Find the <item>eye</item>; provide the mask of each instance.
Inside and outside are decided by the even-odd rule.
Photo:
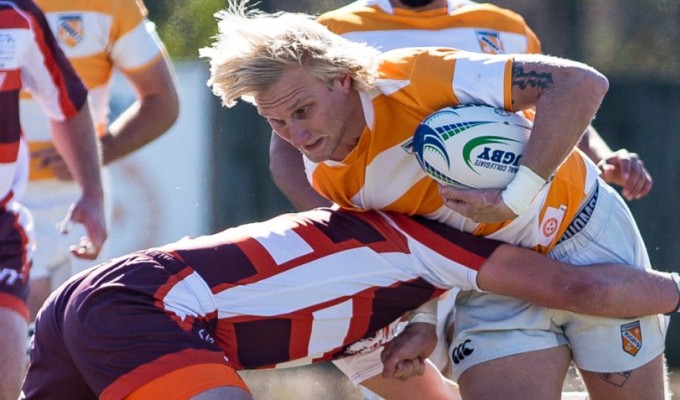
[[[308,116],[309,111],[310,107],[308,106],[304,106],[306,107],[301,107],[295,110],[294,115],[295,118],[302,119]]]

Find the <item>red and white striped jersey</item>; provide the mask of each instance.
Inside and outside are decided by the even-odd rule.
[[[43,16],[35,4],[28,0],[0,0],[0,239],[4,246],[0,258],[0,306],[13,309],[28,319],[28,310],[26,305],[28,272],[30,267],[29,250],[33,244],[24,227],[32,224],[29,213],[13,200],[20,197],[26,185],[28,170],[28,155],[22,136],[19,113],[19,91],[25,89],[32,93],[44,112],[53,120],[62,121],[75,115],[86,101],[87,91],[56,43]]]
[[[342,354],[350,344],[373,334],[431,298],[450,288],[476,289],[476,272],[499,243],[484,241],[426,219],[371,212],[330,212],[320,209],[305,213],[284,215],[263,223],[249,224],[214,235],[185,240],[160,248],[185,262],[188,267],[158,290],[164,308],[188,324],[195,318],[216,313],[218,319],[215,337],[219,346],[224,350],[230,364],[235,369],[291,366],[334,358]]]
[[[551,184],[536,196],[531,209],[517,218],[500,223],[477,223],[456,213],[444,205],[434,181],[425,175],[408,146],[419,123],[429,114],[444,107],[467,103],[488,104],[512,110],[510,98],[512,57],[465,52],[446,48],[409,48],[383,53],[376,90],[360,93],[367,125],[357,145],[342,162],[313,163],[304,158],[309,181],[316,190],[342,207],[350,209],[373,209],[393,211],[411,215],[419,215],[439,221],[464,231],[547,252],[562,235],[597,180],[598,172],[597,167],[576,149],[559,168]]]
[[[20,152],[22,146],[19,110],[19,91],[23,89],[32,93],[43,112],[52,120],[62,121],[76,114],[86,100],[87,91],[60,49],[53,36],[48,34],[49,25],[33,2],[24,0],[0,0],[0,113],[0,190],[0,201],[5,202],[11,197],[11,193],[22,192],[27,172],[27,156],[26,149]]]

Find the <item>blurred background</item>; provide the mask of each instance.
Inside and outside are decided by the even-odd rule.
[[[268,148],[270,129],[250,105],[241,104],[231,109],[224,108],[205,84],[209,74],[207,62],[198,58],[198,49],[209,45],[217,29],[213,13],[227,6],[225,0],[144,0],[150,15],[174,62],[180,86],[181,114],[175,126],[158,140],[114,165],[115,213],[110,241],[115,254],[177,240],[180,236],[204,234],[245,222],[265,219],[293,209],[274,185],[268,172]],[[680,218],[676,204],[680,198],[680,134],[680,4],[678,0],[498,0],[493,3],[520,13],[540,38],[545,53],[589,63],[609,77],[610,89],[593,124],[613,149],[625,148],[640,155],[654,179],[654,188],[646,198],[629,203],[645,239],[653,264],[660,270],[680,270]],[[282,10],[315,14],[347,4],[349,0],[262,0],[258,8],[269,11]],[[671,368],[680,368],[680,315],[672,318],[666,347]],[[133,100],[133,95],[119,78],[114,88],[113,115]]]

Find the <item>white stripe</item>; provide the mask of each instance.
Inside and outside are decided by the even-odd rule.
[[[296,258],[312,253],[313,249],[310,245],[291,228],[291,223],[284,219],[274,219],[267,222],[266,226],[260,223],[249,224],[243,227],[244,232],[255,239],[259,243],[267,250],[278,265],[282,264]]]
[[[417,182],[426,176],[423,170],[419,165],[414,155],[407,155],[402,147],[405,142],[381,152],[371,163],[367,165],[365,175],[365,187],[373,187],[377,186],[381,188],[379,191],[372,190],[372,191],[361,189],[352,199],[353,204],[361,205],[362,207],[372,209],[382,209],[391,204],[400,198]],[[389,185],[382,184],[388,176],[399,176],[399,179],[392,180]]]
[[[504,82],[505,78],[506,62],[510,57],[508,56],[495,56],[496,58],[486,54],[466,53],[467,57],[457,59],[456,64],[453,82],[453,88],[456,96],[460,102],[464,104],[469,103],[486,104],[500,107],[504,107]]]
[[[72,12],[57,12],[55,11],[46,13],[46,18],[55,37],[59,39],[59,18],[65,16],[79,16],[82,25],[83,33],[81,41],[73,47],[65,45],[60,39],[59,41],[60,46],[68,58],[86,57],[106,52],[108,47],[112,22],[112,16],[103,13],[82,11]]]
[[[317,311],[313,313],[314,319],[312,330],[309,342],[308,354],[313,355],[317,354],[321,355],[324,352],[342,345],[350,327],[350,321],[346,316],[353,314],[353,302],[350,300],[322,310]]]
[[[161,42],[156,33],[155,26],[152,22],[144,20],[132,30],[127,33],[113,44],[111,49],[110,54],[117,67],[123,69],[134,69],[142,67],[148,64],[159,55],[162,48]]]
[[[528,44],[526,36],[520,34],[479,27],[480,28],[450,28],[437,30],[419,29],[397,29],[377,31],[360,31],[343,33],[342,36],[352,41],[363,43],[376,48],[384,52],[396,49],[412,47],[447,47],[476,52],[482,51],[477,35],[478,31],[498,32],[504,49],[505,53],[526,53]]]
[[[367,248],[356,248],[327,256],[252,284],[234,287],[215,294],[220,319],[242,315],[271,316],[289,313],[343,296],[353,295],[373,286],[383,287],[416,277],[411,256],[401,253],[385,253],[377,254]]]
[[[198,273],[193,272],[173,286],[163,298],[164,307],[166,310],[175,313],[182,321],[188,316],[197,317],[202,317],[211,312],[215,311],[216,307],[209,287],[206,282],[202,279]]]

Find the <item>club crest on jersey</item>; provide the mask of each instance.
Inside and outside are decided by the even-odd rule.
[[[82,17],[79,15],[61,15],[58,20],[58,28],[57,32],[59,40],[65,45],[72,48],[82,41],[84,34],[84,27]]]
[[[625,352],[633,356],[636,356],[642,346],[642,336],[641,332],[640,321],[636,321],[628,324],[621,325],[621,331],[622,347]]]
[[[499,32],[493,31],[475,31],[480,48],[483,53],[494,54],[503,54],[505,53],[502,42],[499,36]]]

